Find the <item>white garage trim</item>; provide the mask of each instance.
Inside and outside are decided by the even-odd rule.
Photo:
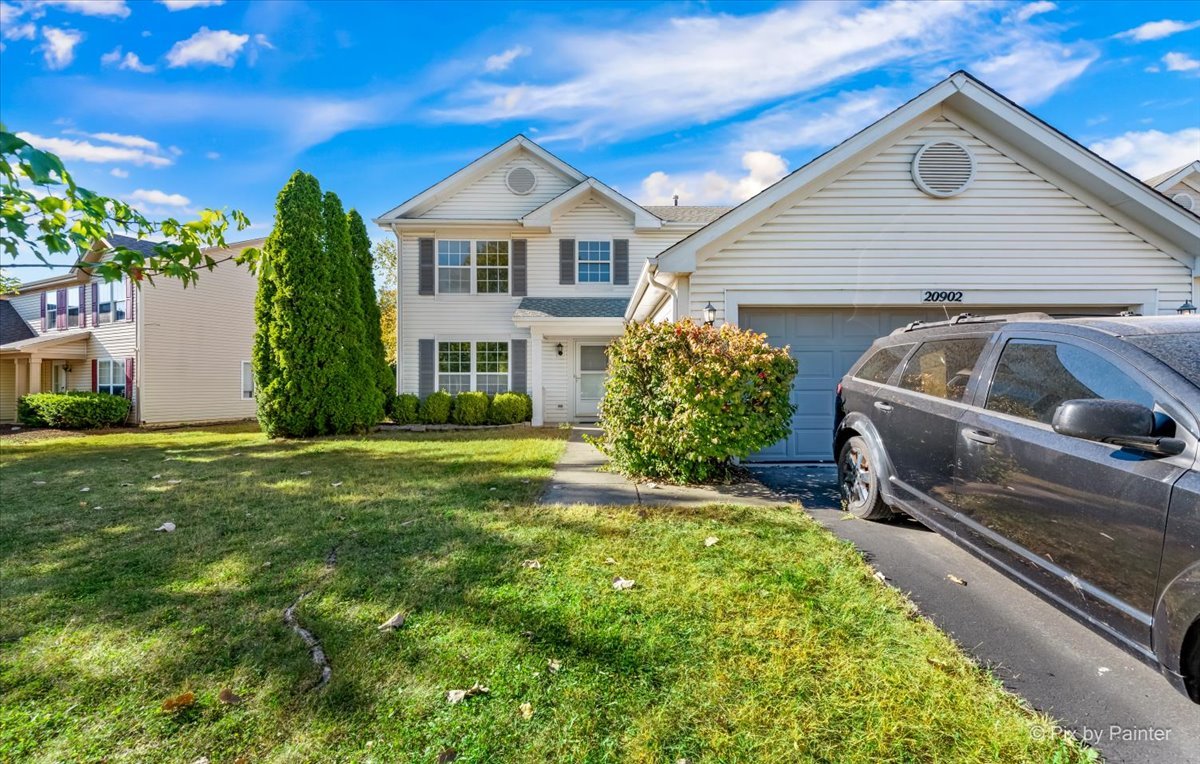
[[[942,304],[920,302],[920,289],[888,290],[874,290],[815,289],[811,290],[731,290],[725,292],[725,322],[738,325],[740,307],[815,307],[875,309],[884,307],[899,308],[937,308]],[[1147,315],[1156,315],[1158,311],[1158,295],[1156,290],[1110,290],[1049,288],[1041,289],[1001,290],[967,290],[963,302],[944,304],[951,316],[959,313],[1016,306],[1043,305],[1047,307],[1098,306],[1112,306],[1124,308]],[[931,288],[948,288],[952,286],[931,284]]]

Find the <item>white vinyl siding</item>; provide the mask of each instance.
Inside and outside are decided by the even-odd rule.
[[[498,167],[425,212],[422,217],[439,219],[500,220],[514,220],[539,207],[574,186],[576,182],[536,160],[523,150],[520,155]],[[517,166],[528,167],[534,174],[537,184],[532,192],[522,195],[515,194],[506,186],[506,178],[509,170]]]
[[[12,422],[16,420],[17,381],[17,364],[15,360],[0,360],[0,422]]]

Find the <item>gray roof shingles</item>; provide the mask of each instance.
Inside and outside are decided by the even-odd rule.
[[[0,300],[0,345],[12,343],[32,338],[36,335],[29,326],[20,316],[17,311],[8,300]]]
[[[139,239],[122,235],[112,234],[104,238],[112,245],[126,248],[137,252],[145,256],[150,256],[154,254],[154,248],[160,243],[154,241]]]
[[[729,211],[733,207],[719,206],[643,206],[647,211],[665,221],[689,223],[703,225],[710,223]]]
[[[627,298],[548,298],[524,297],[514,314],[514,318],[623,318],[628,302]]]

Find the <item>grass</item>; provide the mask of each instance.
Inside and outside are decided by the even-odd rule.
[[[238,762],[433,761],[452,748],[459,762],[1000,761],[1080,761],[1092,756],[1009,695],[894,591],[878,583],[853,549],[795,510],[714,507],[699,511],[537,506],[533,501],[562,447],[562,433],[522,430],[493,434],[380,435],[362,439],[275,442],[243,426],[197,430],[0,441],[0,581],[0,758],[15,760]],[[328,686],[310,690],[318,674],[302,641],[283,621],[283,610],[311,590],[295,610],[300,623],[319,637],[334,671]],[[491,691],[451,706],[445,693],[477,682]],[[410,614],[402,630],[387,634],[376,627],[399,609]],[[169,714],[163,701],[188,691],[195,693],[195,705]],[[630,591],[613,591],[616,574],[637,581]],[[244,698],[237,706],[217,700],[224,687]],[[166,520],[178,525],[174,533],[153,532]]]

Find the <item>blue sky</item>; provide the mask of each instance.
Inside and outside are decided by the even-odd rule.
[[[7,128],[64,157],[80,184],[130,200],[152,215],[187,215],[203,207],[242,208],[255,224],[249,236],[269,231],[274,197],[291,172],[302,167],[370,219],[425,188],[517,133],[525,133],[568,161],[641,202],[723,204],[742,200],[960,67],[967,69],[1063,131],[1143,178],[1200,157],[1200,13],[1191,2],[855,3],[413,3],[60,0],[39,3],[0,1],[0,114]],[[21,269],[22,279],[49,272]]]

